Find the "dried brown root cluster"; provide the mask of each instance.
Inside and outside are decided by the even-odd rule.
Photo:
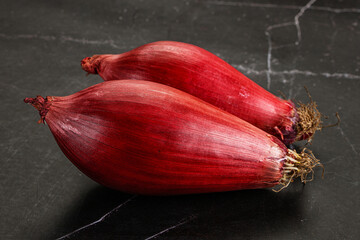
[[[303,140],[307,139],[309,144],[311,142],[315,132],[324,128],[338,126],[340,123],[340,117],[338,113],[335,114],[337,118],[337,123],[326,126],[322,125],[321,117],[326,118],[328,117],[322,114],[321,114],[317,108],[317,104],[313,100],[307,88],[305,87],[307,93],[310,100],[310,103],[305,104],[300,102],[298,103],[299,107],[297,108],[297,112],[299,116],[299,120],[296,127],[297,133],[296,141]]]
[[[305,148],[299,153],[294,150],[288,149],[288,153],[285,161],[283,167],[283,175],[279,182],[280,185],[283,185],[278,189],[273,189],[273,191],[278,192],[285,188],[289,186],[290,183],[294,181],[295,178],[300,178],[303,183],[306,183],[314,179],[314,172],[313,168],[318,166],[323,168],[323,175],[324,173],[324,167],[311,151]],[[307,175],[311,174],[310,179]]]
[[[297,133],[297,139],[295,140],[302,140],[301,138],[304,136],[309,136],[308,141],[310,142],[316,131],[322,129],[321,124],[321,113],[318,111],[316,102],[311,101],[311,102],[307,104],[299,103],[299,108],[298,106],[297,110],[299,117],[299,119],[298,123],[296,127]]]

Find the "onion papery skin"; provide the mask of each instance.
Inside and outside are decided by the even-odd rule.
[[[282,168],[287,152],[286,146],[275,137],[248,123],[191,95],[164,85],[147,81],[126,80],[104,82],[93,86],[72,95],[64,97],[46,97],[43,109],[39,109],[41,116],[46,122],[63,152],[82,172],[95,181],[108,187],[130,193],[150,195],[167,195],[215,192],[273,187],[278,184],[282,174]]]
[[[305,139],[307,136],[297,136],[296,124],[299,119],[294,103],[290,100],[284,100],[277,97],[255,83],[233,67],[215,55],[199,47],[185,43],[169,41],[160,41],[147,44],[122,54],[115,54],[96,55],[82,59],[82,68],[89,73],[99,74],[106,81],[120,79],[133,79],[153,81],[173,87],[193,95],[222,109],[238,117],[279,138],[286,144],[292,143],[297,139]]]

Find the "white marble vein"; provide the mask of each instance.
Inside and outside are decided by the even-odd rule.
[[[47,35],[31,34],[20,34],[10,35],[2,33],[0,33],[0,38],[12,40],[21,39],[40,39],[46,41],[55,41],[57,40],[63,42],[73,42],[86,45],[88,44],[91,45],[108,45],[112,47],[117,49],[121,49],[121,47],[115,44],[113,40],[90,40],[82,38],[76,38],[69,36],[65,36],[63,35],[58,37],[56,36]]]
[[[67,234],[66,235],[59,238],[56,240],[64,239],[68,238],[74,234],[75,234],[80,231],[89,227],[95,225],[100,222],[104,221],[108,216],[115,212],[120,208],[124,206],[129,202],[134,199],[138,195],[134,195],[128,199],[124,202],[119,205],[115,208],[111,210],[111,211],[107,213],[97,220],[82,227],[78,229],[74,230],[74,231]]]
[[[32,216],[34,212],[40,204],[45,202],[45,204],[43,204],[42,208],[46,207],[52,203],[55,198],[56,197],[54,193],[57,188],[59,188],[60,184],[59,184],[61,179],[65,179],[63,178],[68,175],[71,171],[72,167],[71,165],[68,165],[62,172],[61,176],[53,183],[51,187],[46,193],[47,194],[43,194],[41,198],[37,199],[37,201],[32,207],[23,217],[24,221],[28,221]],[[18,225],[17,228],[18,228],[22,225]]]
[[[9,199],[10,202],[16,201],[16,198],[23,192],[31,185],[38,185],[39,181],[43,175],[47,172],[50,167],[51,167],[55,160],[53,157],[51,157],[53,154],[53,152],[51,148],[49,148],[43,158],[48,160],[46,164],[41,166],[40,172],[38,172],[36,173],[36,177],[32,179],[32,181],[25,184],[21,187],[17,189],[16,190]],[[12,152],[14,153],[11,155],[15,156],[18,151],[18,149]],[[35,207],[40,203],[39,198],[38,201],[34,206]]]
[[[356,75],[349,73],[334,73],[322,72],[318,73],[306,70],[303,70],[293,69],[291,70],[275,71],[271,70],[270,74],[273,76],[292,75],[314,76],[322,76],[327,78],[346,79],[360,79],[360,75]],[[258,75],[264,75],[268,73],[268,70],[256,70],[252,68],[245,67],[244,65],[236,64],[232,64],[232,66],[240,71],[245,74]]]
[[[335,180],[335,177],[339,177],[344,179],[348,183],[354,186],[358,186],[359,185],[359,181],[357,181],[351,177],[348,176],[344,174],[340,174],[339,172],[327,172],[326,175],[331,175],[335,176],[331,178],[331,180]]]
[[[231,64],[232,66],[244,74],[258,75],[262,75],[266,74],[267,70],[256,70],[252,68],[250,68],[240,64]]]
[[[265,36],[266,34],[268,44],[267,61],[267,69],[266,73],[267,79],[267,88],[270,89],[271,83],[271,78],[272,70],[271,65],[272,53],[273,45],[272,47],[271,34],[271,30],[277,28],[279,28],[289,26],[294,24],[291,22],[284,22],[286,23],[277,24],[269,26],[265,31]]]
[[[269,26],[266,30],[265,33],[268,38],[269,47],[268,49],[267,60],[268,70],[256,70],[252,68],[249,68],[239,64],[233,64],[231,65],[245,74],[264,75],[264,74],[268,75],[269,81],[270,83],[271,79],[271,75],[294,75],[317,76],[323,76],[327,78],[357,79],[360,79],[360,75],[356,75],[349,73],[330,73],[326,72],[320,73],[313,72],[306,70],[298,70],[296,69],[280,71],[273,71],[271,68],[271,53],[273,49],[279,48],[287,46],[292,46],[295,44],[288,44],[276,47],[272,47],[271,36],[270,32],[272,29],[289,26],[295,24],[292,22],[284,22],[286,23],[277,24]],[[102,45],[108,45],[121,50],[121,47],[115,44],[114,44],[113,40],[94,40],[82,39],[74,38],[70,36],[62,36],[59,38],[49,35],[27,34],[19,34],[11,35],[0,33],[0,38],[11,40],[16,39],[38,39],[46,41],[56,41],[56,40],[72,42],[83,44]],[[135,48],[130,46],[129,48]]]
[[[307,10],[317,1],[315,0],[310,0],[304,7],[300,9],[299,13],[294,17],[294,23],[296,27],[297,31],[297,38],[298,38],[296,42],[295,41],[295,45],[298,45],[300,42],[302,37],[301,32],[300,24],[299,23],[299,19],[305,12]]]
[[[346,136],[343,130],[339,125],[338,128],[340,133],[343,137],[347,143],[351,148],[353,152],[357,155],[359,155],[359,154],[356,149],[354,145],[354,143],[353,145],[347,136]]]
[[[297,39],[294,44],[297,45],[301,42],[301,37],[302,37],[300,25],[299,20],[302,15],[317,1],[315,0],[310,0],[305,6],[301,8],[299,12],[295,15],[294,20],[294,22],[288,22],[272,25],[268,27],[265,31],[265,34],[267,38],[268,43],[267,62],[267,86],[268,90],[270,90],[271,84],[271,79],[272,69],[271,65],[272,55],[272,47],[271,30],[277,28],[287,27],[288,26],[295,25],[295,26],[297,30]]]
[[[294,99],[296,97],[297,93],[298,92],[294,93],[294,89],[294,87],[293,89],[294,85],[294,78],[295,77],[291,76],[289,82],[289,87],[288,98],[290,99]]]
[[[292,5],[272,4],[257,3],[245,2],[241,2],[221,1],[211,1],[207,3],[214,5],[231,6],[237,6],[242,7],[242,6],[246,7],[263,8],[287,9],[291,9],[298,10],[304,7],[302,6],[296,5]],[[308,9],[318,11],[323,11],[335,13],[360,13],[360,9],[354,8],[344,8],[338,9],[340,8],[334,8],[319,6],[312,6]]]
[[[163,230],[145,239],[146,240],[154,239],[155,238],[171,230],[176,228],[189,222],[196,218],[196,216],[191,216],[191,217],[183,219],[177,224]]]
[[[327,165],[333,162],[340,161],[338,160],[343,160],[343,156],[338,156],[334,157],[327,161],[325,161],[327,162],[321,161]]]
[[[280,71],[273,71],[271,62],[272,60],[272,50],[297,45],[301,42],[302,36],[301,28],[299,19],[303,16],[305,12],[311,10],[326,11],[336,13],[360,13],[360,9],[354,8],[335,9],[335,8],[316,6],[312,6],[317,0],[310,0],[305,6],[291,5],[266,4],[260,3],[242,2],[220,1],[211,1],[207,4],[230,6],[242,6],[260,8],[274,8],[287,9],[300,10],[294,17],[294,22],[286,22],[272,25],[267,27],[265,31],[265,35],[267,39],[268,44],[267,59],[267,70],[257,70],[245,67],[241,65],[237,64],[233,64],[233,66],[245,74],[249,74],[262,75],[266,74],[267,80],[267,88],[270,89],[271,85],[271,76],[276,75],[293,75],[316,76],[322,76],[328,78],[355,79],[360,79],[360,76],[349,73],[330,73],[326,72],[318,73],[306,70],[300,70],[296,69]],[[287,27],[290,26],[295,26],[297,31],[297,39],[294,43],[277,46],[274,47],[271,37],[271,30],[278,28]]]
[[[267,70],[266,74],[267,78],[267,89],[270,90],[271,84],[271,76],[272,70],[271,66],[272,52],[272,44],[270,31],[265,31],[265,34],[267,38],[268,44],[267,61]]]

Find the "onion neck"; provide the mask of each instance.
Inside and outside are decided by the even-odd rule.
[[[24,101],[25,103],[29,103],[30,104],[38,110],[41,118],[40,119],[38,122],[39,123],[44,123],[47,112],[48,112],[53,100],[53,97],[49,97],[43,98],[42,96],[38,96],[35,98],[25,98]]]
[[[276,190],[274,188],[273,191],[278,192],[285,188],[289,186],[290,183],[296,178],[300,177],[301,181],[305,183],[312,181],[314,178],[314,172],[313,168],[319,166],[323,168],[323,175],[324,173],[324,167],[320,162],[309,149],[304,148],[299,154],[294,150],[287,149],[289,150],[285,158],[284,163],[282,169],[282,177],[278,183],[283,186]],[[311,174],[311,178],[307,178],[309,174]]]
[[[82,69],[88,73],[89,74],[98,74],[98,72],[101,60],[100,55],[94,55],[91,57],[86,57],[81,61],[81,65]]]
[[[296,126],[299,120],[299,116],[296,109],[295,105],[291,100],[287,100],[288,103],[290,108],[290,112],[288,116],[284,117],[281,123],[273,128],[274,134],[274,135],[278,136],[278,138],[282,140],[282,142],[286,145],[288,145],[292,143],[296,140],[297,134]]]

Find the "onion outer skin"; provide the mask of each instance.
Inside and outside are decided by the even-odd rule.
[[[286,146],[276,138],[248,123],[191,95],[167,86],[147,81],[124,80],[100,83],[72,95],[64,97],[47,97],[43,102],[41,97],[36,98],[37,104],[32,103],[39,111],[42,118],[48,125],[62,151],[84,174],[101,184],[111,188],[131,193],[151,195],[166,195],[214,192],[273,187],[278,184],[282,174],[282,168],[287,152]]]
[[[304,140],[310,136],[297,136],[297,123],[299,119],[294,103],[290,100],[284,100],[275,96],[261,87],[230,65],[215,55],[199,47],[185,43],[169,41],[158,41],[160,42],[149,43],[125,53],[115,55],[107,54],[84,58],[82,62],[82,68],[89,73],[99,74],[105,81],[119,79],[133,79],[153,81],[173,87],[195,96],[220,108],[238,117],[279,138],[286,144],[290,144],[297,140]]]

